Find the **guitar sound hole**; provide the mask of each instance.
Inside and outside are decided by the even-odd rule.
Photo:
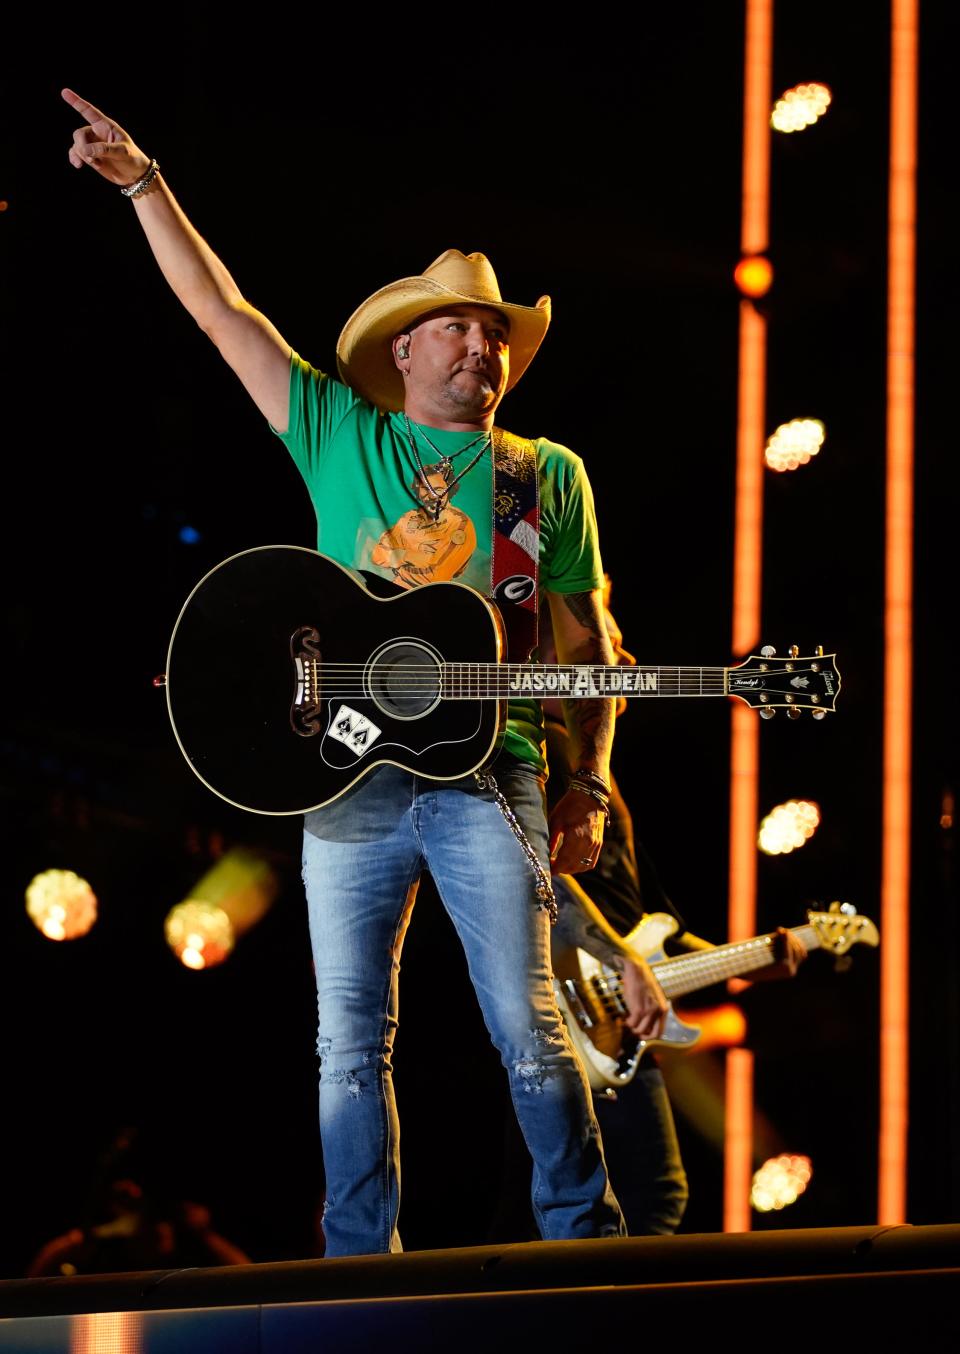
[[[422,645],[409,642],[394,642],[375,655],[368,670],[368,684],[371,697],[380,709],[394,718],[411,719],[420,717],[435,707],[441,696],[441,674],[440,663],[433,651]]]

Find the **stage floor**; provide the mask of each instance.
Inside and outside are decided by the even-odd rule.
[[[751,1344],[758,1339],[808,1343],[818,1351],[850,1348],[851,1340],[888,1349],[894,1340],[921,1338],[928,1349],[960,1348],[960,1226],[847,1228],[514,1245],[335,1260],[0,1282],[0,1351],[5,1354],[306,1354],[329,1349],[341,1354],[375,1349],[486,1350],[531,1339],[568,1350],[572,1340],[590,1347],[615,1338],[697,1343],[712,1351]]]

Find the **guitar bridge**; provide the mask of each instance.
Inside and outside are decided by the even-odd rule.
[[[290,711],[290,725],[294,732],[302,737],[312,737],[321,731],[322,722],[320,716],[321,699],[320,658],[320,634],[315,627],[301,626],[292,634],[290,642],[290,653],[294,668],[295,692]]]

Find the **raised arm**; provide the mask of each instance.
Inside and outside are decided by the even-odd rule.
[[[548,593],[554,642],[560,663],[613,663],[614,658],[604,619],[602,591],[567,594]],[[572,787],[559,800],[550,816],[551,863],[554,872],[575,874],[590,869],[596,861],[603,840],[604,813],[596,799]],[[584,770],[610,785],[610,762],[616,703],[610,698],[563,701],[564,714],[575,750],[570,769],[574,772]]]
[[[267,318],[245,300],[229,272],[187,219],[158,171],[142,193],[130,199],[162,273],[178,298],[233,369],[260,410],[279,432],[287,428],[290,348]],[[64,88],[62,97],[86,123],[75,131],[68,159],[75,168],[90,167],[118,189],[138,183],[150,170],[152,161],[119,125],[73,91]]]

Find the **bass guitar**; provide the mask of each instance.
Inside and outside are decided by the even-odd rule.
[[[444,581],[386,597],[375,595],[354,573],[315,551],[292,545],[249,549],[222,562],[196,584],[175,624],[163,678],[173,731],[187,763],[207,787],[234,806],[263,815],[301,814],[339,797],[369,771],[386,762],[439,782],[459,779],[487,764],[500,743],[510,698],[664,698],[737,697],[769,716],[780,706],[796,717],[805,708],[818,718],[834,710],[840,681],[833,654],[775,659],[770,649],[734,667],[625,666],[503,663],[503,625],[497,607],[470,586]]]
[[[620,974],[580,948],[554,958],[554,985],[560,1009],[592,1087],[598,1090],[621,1087],[633,1078],[646,1049],[659,1045],[683,1048],[695,1043],[701,1031],[681,1021],[674,1011],[671,999],[704,989],[726,979],[752,973],[777,963],[776,932],[669,958],[664,957],[663,943],[679,929],[676,919],[662,912],[646,916],[625,939],[649,964],[669,1002],[662,1034],[657,1040],[639,1040],[624,1025],[626,1011]],[[875,924],[848,905],[833,902],[828,911],[808,911],[808,924],[791,928],[809,951],[820,948],[843,959],[855,943],[877,946],[879,938]]]

